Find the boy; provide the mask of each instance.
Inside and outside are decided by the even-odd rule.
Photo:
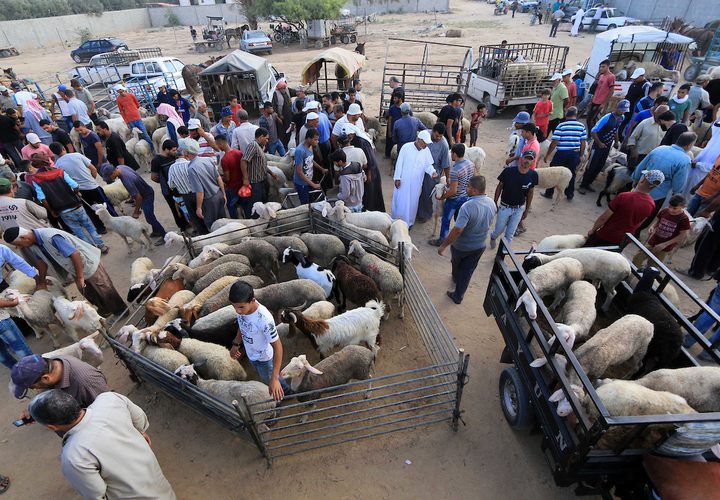
[[[541,99],[535,106],[533,111],[532,118],[538,128],[543,132],[543,136],[547,137],[549,122],[549,117],[553,110],[553,104],[550,98],[552,92],[548,89],[543,89],[541,93]]]
[[[304,143],[298,146],[295,151],[293,179],[296,190],[301,204],[309,204],[309,196],[311,188],[317,190],[321,189],[320,184],[316,183],[312,181],[314,168],[319,169],[324,175],[325,171],[314,159],[314,149],[318,146],[319,136],[319,131],[315,128],[309,128],[306,133]]]
[[[487,111],[486,106],[483,102],[477,105],[477,111],[471,114],[470,137],[470,147],[476,146],[477,139],[478,135],[479,124],[484,121],[487,115]]]
[[[353,212],[362,212],[363,207],[362,202],[364,191],[364,184],[366,180],[366,176],[360,163],[356,162],[348,162],[345,151],[339,149],[332,153],[330,158],[333,162],[338,176],[339,184],[339,191],[336,197],[345,203],[345,206]]]
[[[237,281],[230,287],[229,298],[237,314],[238,331],[230,352],[231,357],[239,361],[242,354],[239,349],[242,340],[247,357],[256,370],[262,381],[268,384],[270,396],[277,401],[283,400],[284,395],[291,392],[289,387],[280,375],[283,352],[282,346],[272,314],[254,298],[254,289],[248,284],[242,281]]]
[[[669,252],[674,249],[676,245],[682,242],[686,237],[690,228],[690,220],[685,212],[686,204],[685,196],[679,195],[673,195],[670,200],[668,207],[660,211],[655,222],[649,229],[650,237],[645,245],[662,263]],[[639,251],[633,258],[633,263],[638,267],[642,267],[647,260],[650,265],[649,260],[643,251]]]
[[[671,98],[669,102],[670,111],[672,111],[675,116],[675,121],[679,123],[688,123],[689,111],[691,106],[691,102],[688,95],[691,85],[686,83],[679,87],[676,95]]]

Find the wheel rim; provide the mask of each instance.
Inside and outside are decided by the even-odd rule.
[[[503,392],[502,396],[503,400],[503,405],[508,415],[512,419],[516,419],[518,414],[518,406],[517,391],[514,384],[513,384],[512,380],[508,379],[503,383]]]

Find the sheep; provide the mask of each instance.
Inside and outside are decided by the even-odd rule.
[[[565,190],[569,184],[572,177],[572,173],[568,168],[560,166],[554,166],[550,167],[538,168],[536,171],[538,175],[538,187],[547,189],[550,188],[554,188],[555,192],[551,210],[555,208],[564,194]]]
[[[156,285],[155,280],[157,277],[157,273],[153,272],[154,265],[151,259],[145,257],[141,257],[134,260],[131,265],[130,286],[127,295],[127,301],[132,302],[136,300],[146,285],[151,284],[150,288],[155,288]]]
[[[213,261],[223,256],[230,245],[222,243],[216,243],[214,244],[206,245],[198,255],[187,263],[188,267],[194,269],[209,262]]]
[[[578,248],[583,246],[587,240],[587,236],[579,234],[568,234],[566,235],[555,235],[546,237],[541,240],[536,249],[538,252],[542,252],[575,248]]]
[[[130,140],[131,133],[130,129],[122,117],[115,117],[113,118],[105,119],[104,121],[112,132],[116,132],[124,141]]]
[[[205,301],[199,312],[199,316],[203,317],[225,306],[230,304],[229,299],[229,291],[233,284],[229,284],[220,291]],[[239,277],[236,281],[243,281],[249,284],[253,289],[260,288],[264,285],[263,280],[257,276],[251,275]]]
[[[391,308],[388,299],[393,296],[397,298],[399,309],[399,317],[404,318],[404,284],[403,277],[397,267],[368,252],[364,249],[359,241],[353,240],[350,244],[350,249],[347,255],[354,256],[357,260],[362,272],[374,280],[380,290],[385,298],[387,305],[387,315],[385,319],[389,316],[389,312]]]
[[[339,222],[345,222],[361,228],[377,231],[385,235],[389,234],[390,228],[393,221],[388,213],[376,211],[369,211],[358,213],[351,212],[345,205],[342,200],[338,200],[332,210],[327,217],[331,220]]]
[[[252,207],[251,214],[258,215],[258,219],[218,219],[211,227],[212,232],[229,223],[238,222],[246,226],[250,232],[250,236],[264,236],[268,224],[271,218],[269,214],[271,210],[277,211],[281,209],[282,205],[276,202],[269,202],[265,203],[259,202],[255,202]]]
[[[68,346],[48,352],[41,355],[47,359],[53,359],[62,356],[72,356],[93,366],[96,367],[103,363],[104,359],[102,351],[96,343],[95,340],[97,334],[93,334],[82,339]]]
[[[156,115],[148,117],[142,118],[143,123],[148,134],[148,135],[152,136],[159,127],[159,121]]]
[[[218,266],[198,280],[192,290],[197,294],[198,294],[221,278],[230,277],[239,277],[251,275],[253,271],[251,267],[233,262],[227,262]]]
[[[246,419],[252,418],[248,411],[253,413],[260,412],[265,416],[263,420],[270,419],[277,404],[269,395],[269,387],[260,381],[235,381],[203,379],[198,376],[194,364],[178,367],[173,373],[179,377],[190,382],[210,395],[231,406],[235,406],[235,403],[241,403],[236,406],[243,414]]]
[[[283,173],[287,180],[292,180],[293,176],[294,166],[294,162],[292,157],[288,155],[284,157],[273,155],[267,153],[265,154],[268,166],[279,168]]]
[[[269,222],[265,233],[272,235],[294,231],[302,232],[308,228],[310,214],[309,207],[304,205],[294,208],[276,210],[266,205],[265,215],[269,215]]]
[[[345,246],[341,239],[334,235],[326,234],[316,234],[307,232],[300,235],[300,239],[305,243],[308,249],[308,256],[315,262],[324,267],[328,267],[334,258],[341,255],[345,255]]]
[[[445,175],[441,176],[439,182],[434,187],[430,195],[431,196],[433,216],[433,226],[432,237],[436,237],[439,222],[442,217],[444,206],[444,202],[440,199],[447,190],[447,179]]]
[[[154,155],[150,144],[144,139],[139,139],[134,148],[134,155],[137,160],[139,164],[146,168],[150,168],[149,167]]]
[[[330,302],[326,301],[318,301],[313,304],[304,310],[302,312],[304,316],[312,319],[319,320],[324,320],[329,319],[334,316],[335,308],[334,304]]]
[[[122,203],[130,198],[130,196],[127,190],[120,179],[117,179],[111,183],[107,184],[102,187],[104,193],[110,204],[116,207],[120,206]]]
[[[390,229],[391,243],[392,248],[395,248],[398,252],[400,249],[400,243],[403,242],[403,248],[404,258],[408,260],[412,260],[412,254],[413,250],[420,251],[413,243],[409,234],[409,229],[407,223],[400,219],[398,219],[392,222]]]
[[[713,123],[705,123],[703,119],[703,110],[696,110],[690,119],[691,123],[691,127],[690,131],[695,133],[697,135],[697,139],[694,145],[701,147],[706,143],[709,138],[709,131]]]
[[[573,282],[581,280],[583,276],[583,266],[578,260],[571,258],[560,258],[549,262],[532,270],[528,274],[529,281],[539,296],[555,295],[555,300],[549,308],[553,308],[559,301],[564,290],[568,288]],[[521,304],[524,305],[529,318],[533,320],[537,318],[537,305],[529,289],[523,292],[518,298],[515,310],[519,308]]]
[[[591,382],[602,377],[612,376],[620,378],[633,374],[640,366],[653,336],[653,325],[646,319],[636,315],[629,314],[622,317],[607,327],[600,330],[574,352],[575,356]],[[584,390],[577,373],[574,369],[568,369],[566,356],[556,354],[554,357],[559,366],[559,370],[566,374],[571,388],[581,400],[584,396]],[[558,403],[557,414],[561,416],[568,416],[572,409],[561,388],[550,396],[549,401]],[[536,368],[543,366],[548,362],[544,356],[533,361],[530,366]]]
[[[237,243],[243,238],[249,236],[249,232],[244,225],[238,222],[234,222],[221,227],[217,230],[205,235],[200,235],[190,238],[189,241],[193,248],[201,248],[207,245],[219,243],[230,244]],[[170,247],[176,245],[182,245],[185,241],[181,235],[175,232],[171,231],[166,233],[165,238],[165,246]]]
[[[314,320],[306,317],[298,310],[284,310],[280,316],[282,321],[291,325],[313,340],[322,357],[326,357],[332,348],[358,344],[365,342],[374,355],[379,348],[377,344],[377,337],[379,333],[380,321],[384,313],[384,303],[372,300],[363,306],[343,313],[327,320]]]
[[[268,166],[268,170],[270,170],[274,176],[269,172],[266,174],[266,178],[268,186],[268,200],[274,202],[282,203],[284,197],[284,193],[295,191],[294,187],[292,188],[288,188],[287,183],[288,182],[283,170],[278,167],[272,166]]]
[[[229,347],[237,334],[238,329],[237,318],[237,313],[232,305],[226,305],[206,315],[201,317],[194,323],[189,331],[191,338],[196,338],[203,341],[215,343]]]
[[[21,294],[32,295],[36,289],[37,284],[34,278],[31,278],[22,272],[14,269],[6,279],[8,289],[12,289],[17,291]],[[54,296],[67,296],[67,292],[60,281],[53,277],[47,275],[46,280],[48,291]]]
[[[563,335],[570,348],[571,348],[577,340],[585,340],[589,335],[590,330],[596,318],[596,313],[595,304],[597,293],[596,288],[591,284],[585,281],[576,281],[568,287],[567,299],[564,305],[560,316],[562,323],[558,323],[556,327]]]
[[[171,297],[165,304],[166,310],[157,317],[155,321],[147,330],[152,331],[159,331],[168,322],[176,318],[180,315],[181,309],[184,305],[191,301],[195,298],[195,294],[191,291],[187,290],[180,290],[171,296]]]
[[[657,391],[666,391],[683,397],[691,407],[700,412],[720,412],[720,367],[712,366],[704,367],[694,366],[685,368],[673,369],[662,369],[651,372],[634,382],[647,388]]]
[[[482,148],[478,147],[466,147],[464,158],[471,161],[474,166],[474,175],[481,175],[485,162],[486,154]]]
[[[352,266],[348,258],[344,255],[333,259],[330,266],[336,277],[336,286],[334,290],[334,298],[338,303],[340,312],[345,310],[348,299],[356,305],[364,304],[371,300],[380,300],[382,296],[377,284],[372,278],[362,273]]]
[[[156,152],[162,151],[162,145],[165,140],[169,139],[167,132],[167,127],[163,126],[158,128],[151,134],[151,138]]]
[[[165,314],[168,310],[168,299],[170,299],[178,292],[185,290],[182,280],[165,279],[155,292],[153,297],[149,299],[145,302],[145,318],[146,324],[150,324],[154,322],[158,316]]]
[[[101,220],[108,230],[115,232],[119,235],[128,248],[128,255],[132,255],[133,246],[133,242],[138,242],[141,246],[141,255],[145,256],[146,251],[152,249],[153,243],[150,237],[153,228],[147,223],[134,218],[130,216],[122,216],[112,217],[104,204],[93,204],[92,208],[95,213]]]
[[[144,331],[139,330],[133,325],[126,325],[119,330],[117,340],[122,343],[125,343],[128,336],[131,336],[132,340],[131,350],[143,356],[152,362],[172,373],[180,366],[191,364],[186,356],[175,350],[162,348],[148,344],[149,333]]]
[[[95,332],[103,328],[105,320],[89,302],[85,301],[70,301],[63,297],[53,297],[53,306],[55,310],[55,314],[62,324],[66,333],[77,342],[80,338]]]
[[[139,140],[139,136],[140,132],[138,128],[133,128],[130,133],[131,137],[125,141],[125,146],[128,152],[134,155],[136,145]]]
[[[319,285],[325,291],[325,298],[329,298],[332,294],[336,279],[332,271],[319,266],[311,261],[306,260],[302,252],[289,247],[284,250],[282,257],[282,263],[290,263],[295,267],[298,278],[311,280]]]
[[[190,322],[191,318],[196,319],[201,308],[205,301],[220,291],[227,286],[237,281],[237,276],[224,276],[218,279],[195,295],[193,299],[189,301],[180,307],[180,311],[181,315],[186,322]]]
[[[610,204],[610,196],[618,194],[630,190],[632,186],[631,172],[630,169],[625,166],[618,163],[614,163],[610,167],[604,168],[607,173],[605,187],[600,192],[597,197],[596,204],[600,208],[602,205],[601,200],[603,196],[605,196],[607,203]]]
[[[51,338],[54,348],[59,348],[59,342],[50,326],[54,325],[61,329],[62,325],[54,313],[53,304],[53,295],[47,290],[40,289],[36,291],[31,295],[21,295],[16,290],[6,289],[3,293],[6,298],[11,300],[17,298],[19,302],[14,308],[6,308],[6,311],[12,316],[20,317],[26,321],[34,331],[37,338],[41,338],[45,332],[50,333]]]
[[[705,217],[696,217],[691,219],[691,227],[685,240],[681,243],[680,247],[687,247],[693,245],[702,234],[709,228],[712,230],[709,219]]]
[[[325,290],[312,280],[306,279],[297,279],[280,283],[272,284],[255,290],[255,298],[269,310],[275,313],[284,308],[290,308],[305,307],[313,303],[326,299]]]
[[[321,212],[321,214],[325,217],[338,223],[351,231],[359,234],[368,240],[374,241],[375,243],[389,247],[389,243],[383,233],[375,230],[363,228],[347,222],[344,217],[346,214],[344,210],[339,212],[327,202],[320,202],[314,206]],[[342,218],[338,221],[337,217]]]
[[[306,245],[299,236],[266,236],[261,239],[272,244],[278,251],[280,255],[288,248],[300,251],[304,257],[309,257],[309,251]]]
[[[270,243],[261,239],[248,239],[225,248],[223,254],[241,254],[246,256],[253,267],[260,266],[266,271],[272,281],[276,281],[277,263],[279,256],[279,251]],[[207,260],[212,260],[212,254],[207,256]]]
[[[229,275],[242,276],[251,274],[252,270],[246,257],[238,254],[230,254],[222,257],[217,261],[192,269],[181,264],[174,265],[175,270],[172,276],[173,279],[182,279],[186,287],[191,288],[196,293],[202,290],[208,285],[220,277]],[[228,257],[234,257],[229,260]],[[223,258],[223,262],[219,261]]]
[[[424,111],[422,112],[417,112],[412,115],[421,121],[428,129],[432,129],[438,119],[437,115],[431,112]]]

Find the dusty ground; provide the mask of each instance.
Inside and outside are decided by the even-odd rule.
[[[148,387],[137,387],[110,355],[102,367],[113,389],[127,395],[148,412],[154,449],[179,498],[305,498],[404,499],[449,497],[460,498],[572,498],[572,490],[557,488],[539,448],[539,436],[512,432],[505,423],[498,402],[497,379],[503,367],[498,362],[503,345],[493,318],[487,318],[481,308],[491,266],[491,254],[484,255],[462,306],[453,305],[444,294],[449,285],[449,257],[439,257],[427,243],[432,227],[418,224],[411,235],[421,251],[412,260],[456,343],[471,355],[471,378],[463,399],[465,425],[455,434],[445,425],[387,436],[374,442],[362,442],[281,460],[270,471],[253,446]],[[426,39],[476,46],[485,43],[547,41],[548,26],[529,26],[529,15],[492,17],[492,6],[480,2],[454,1],[450,14],[386,15],[369,27],[366,50],[370,62],[362,73],[369,110],[377,111],[387,36],[418,38],[417,31],[441,22],[448,28],[462,28],[463,38],[455,40],[430,37]],[[5,498],[75,498],[57,467],[60,441],[47,430],[34,426],[17,429],[11,425],[24,406],[5,392],[0,409],[0,473],[11,476],[13,485]],[[565,201],[552,213],[549,200],[537,198],[525,234],[515,240],[514,247],[522,250],[548,234],[585,232],[602,210],[594,206],[594,198],[577,196],[571,205]],[[45,78],[64,73],[71,66],[67,48],[30,52],[2,62],[5,67],[12,66],[22,77]],[[494,190],[504,151],[508,125],[516,110],[512,110],[482,125],[479,142],[488,154],[485,173],[488,180],[488,193]],[[188,30],[151,30],[123,35],[130,46],[161,46],[166,54],[180,57],[186,64],[206,59],[190,51]],[[103,260],[121,292],[127,289],[130,262],[138,255],[128,257],[117,236],[108,236],[113,252]],[[295,83],[303,63],[318,50],[278,49],[269,59]],[[570,38],[563,30],[553,42],[570,45],[569,67],[588,57],[593,37]],[[674,265],[686,268],[693,254],[685,248],[676,255]],[[457,51],[432,48],[430,56],[455,61]],[[161,201],[157,204],[160,218],[169,230],[173,226],[167,209]],[[388,207],[391,193],[389,166],[383,161],[385,193]],[[709,282],[687,282],[702,298],[709,292]],[[29,340],[36,352],[51,350],[49,339]],[[153,252],[152,259],[158,264],[173,251],[163,248]],[[8,372],[0,369],[0,386],[7,386]],[[420,57],[418,51],[400,55],[404,59]]]

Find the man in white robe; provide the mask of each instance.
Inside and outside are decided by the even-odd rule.
[[[576,12],[576,15],[574,23],[571,29],[570,36],[574,37],[578,36],[579,31],[585,11],[581,8]]]
[[[432,156],[427,146],[431,141],[430,131],[424,130],[419,133],[415,142],[405,144],[400,151],[395,166],[394,179],[395,187],[392,202],[392,219],[403,219],[411,228],[415,220],[425,172],[434,178],[438,175],[435,170]]]

